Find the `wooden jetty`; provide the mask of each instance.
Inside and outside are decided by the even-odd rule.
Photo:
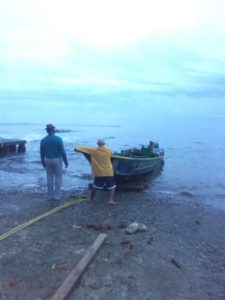
[[[25,143],[26,145],[26,140],[12,139],[8,139],[0,138],[0,156],[6,155],[12,153],[24,153],[26,150]]]

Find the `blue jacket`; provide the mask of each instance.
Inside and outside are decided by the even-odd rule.
[[[68,162],[66,153],[64,147],[62,138],[56,135],[47,135],[46,137],[41,140],[40,148],[40,152],[41,160],[42,164],[45,165],[45,159],[51,159],[58,158],[62,157],[63,161],[66,166],[68,166]]]

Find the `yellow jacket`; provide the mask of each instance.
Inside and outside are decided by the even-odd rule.
[[[91,160],[92,173],[94,177],[98,177],[113,176],[113,170],[111,160],[112,151],[111,149],[104,146],[100,146],[96,148],[89,147],[83,146],[79,146],[74,148],[74,151],[82,152],[85,153],[90,154]]]

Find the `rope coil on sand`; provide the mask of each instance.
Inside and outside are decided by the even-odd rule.
[[[0,241],[3,240],[21,230],[22,230],[27,227],[38,221],[63,209],[79,203],[83,201],[87,201],[88,199],[88,197],[79,197],[78,199],[65,203],[49,211],[34,218],[26,222],[21,224],[14,228],[0,235]]]

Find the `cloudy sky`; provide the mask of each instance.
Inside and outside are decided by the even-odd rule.
[[[110,92],[119,93],[120,97],[125,97],[130,93],[150,93],[164,95],[185,95],[201,97],[221,97],[225,91],[225,20],[224,16],[225,6],[224,0],[127,0],[0,0],[0,93],[1,101],[27,96],[35,98],[35,93],[42,94],[51,93],[62,94],[69,97],[79,93],[99,95]]]

